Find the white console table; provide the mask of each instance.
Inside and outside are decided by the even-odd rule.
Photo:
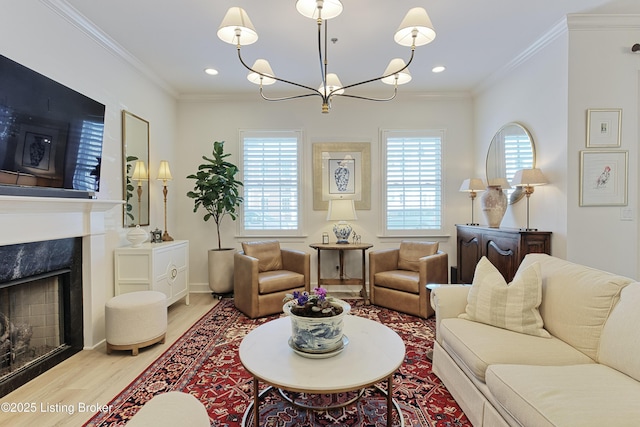
[[[176,241],[157,243],[145,243],[138,247],[123,247],[115,249],[115,295],[136,291],[151,290],[162,292],[167,296],[167,307],[186,296],[185,303],[189,305],[189,242],[185,240],[176,240]]]

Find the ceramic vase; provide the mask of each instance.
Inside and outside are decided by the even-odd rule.
[[[486,221],[489,226],[493,228],[499,228],[507,208],[507,198],[500,186],[488,186],[486,190],[482,193],[481,202],[482,210]]]
[[[142,229],[137,224],[134,229],[133,227],[126,235],[127,240],[131,243],[133,247],[141,247],[142,243],[146,241],[148,237],[147,233]]]
[[[338,315],[327,317],[307,317],[295,315],[291,312],[290,307],[295,304],[295,301],[290,301],[283,306],[284,313],[290,317],[291,321],[292,333],[289,344],[296,350],[307,353],[318,354],[334,352],[343,346],[343,332],[344,318],[350,311],[351,306],[347,302],[334,298],[333,303],[342,307],[343,311]]]

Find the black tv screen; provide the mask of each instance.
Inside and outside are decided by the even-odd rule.
[[[7,58],[0,55],[0,194],[7,195],[66,197],[90,197],[99,190],[105,110],[104,105]]]

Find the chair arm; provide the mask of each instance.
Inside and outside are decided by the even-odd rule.
[[[245,313],[254,313],[258,311],[258,298],[259,294],[258,277],[259,272],[258,259],[244,254],[243,252],[238,252],[234,254],[234,295],[235,305]]]
[[[431,255],[420,258],[419,265],[420,285],[423,286],[430,283],[437,284],[448,284],[448,254],[439,250],[436,254]]]
[[[284,270],[292,271],[301,274],[305,277],[305,289],[310,292],[310,254],[303,251],[291,249],[281,249],[282,262]]]
[[[430,295],[430,302],[432,307],[435,311],[436,321],[436,338],[440,343],[439,332],[440,322],[444,319],[451,318],[455,318],[466,311],[467,297],[471,286],[459,285],[444,285],[431,290]]]
[[[369,277],[370,282],[373,282],[373,277],[376,273],[385,271],[398,270],[398,263],[399,249],[395,248],[385,249],[373,251],[369,253],[370,276]]]

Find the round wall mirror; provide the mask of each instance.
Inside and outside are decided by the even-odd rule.
[[[486,161],[486,178],[489,186],[498,179],[505,178],[510,183],[517,170],[526,169],[530,169],[535,167],[535,148],[533,140],[529,132],[524,126],[514,122],[506,124],[496,133],[491,142],[488,151]],[[515,203],[523,197],[524,193],[520,187],[505,189],[509,205]]]

